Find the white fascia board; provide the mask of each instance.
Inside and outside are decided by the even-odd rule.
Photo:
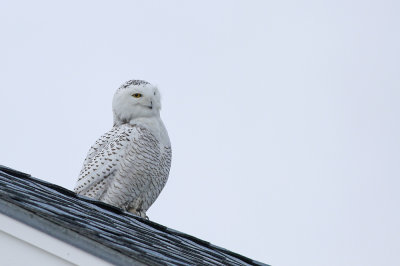
[[[100,265],[98,266],[113,265],[106,261],[66,243],[47,234],[46,234],[27,225],[0,213],[0,231],[26,242],[64,260],[77,265]]]

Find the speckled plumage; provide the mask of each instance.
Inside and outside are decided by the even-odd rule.
[[[171,148],[169,138],[160,116],[161,103],[158,89],[146,81],[133,80],[127,82],[116,91],[113,101],[114,127],[97,140],[95,144],[91,147],[85,160],[75,188],[75,192],[108,203],[146,218],[146,212],[156,199],[165,185],[168,178],[171,161]],[[142,95],[138,98],[132,97],[138,94]]]

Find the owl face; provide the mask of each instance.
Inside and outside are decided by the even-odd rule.
[[[115,94],[113,100],[113,104],[114,120],[118,120],[122,123],[126,123],[136,118],[145,117],[159,116],[160,111],[161,107],[160,94],[157,88],[149,83],[143,81],[142,83],[133,83],[129,85],[124,85],[119,88]]]

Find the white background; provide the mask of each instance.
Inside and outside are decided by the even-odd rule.
[[[158,85],[163,96],[162,116],[169,132],[173,148],[173,159],[169,182],[148,213],[151,220],[195,236],[262,262],[275,265],[342,265],[400,265],[400,218],[399,211],[400,143],[399,108],[400,94],[400,1],[379,0],[291,1],[1,1],[0,6],[0,163],[56,184],[72,189],[87,151],[97,138],[112,127],[111,99],[116,88],[129,79],[144,79]]]

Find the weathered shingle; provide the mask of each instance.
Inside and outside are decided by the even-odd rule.
[[[56,185],[34,178],[29,175],[0,165],[0,212],[18,220],[59,239],[73,245],[114,264],[121,265],[143,264],[160,265],[266,265],[194,237],[168,228],[162,225],[152,222],[122,211],[109,205],[77,195],[71,191]]]

